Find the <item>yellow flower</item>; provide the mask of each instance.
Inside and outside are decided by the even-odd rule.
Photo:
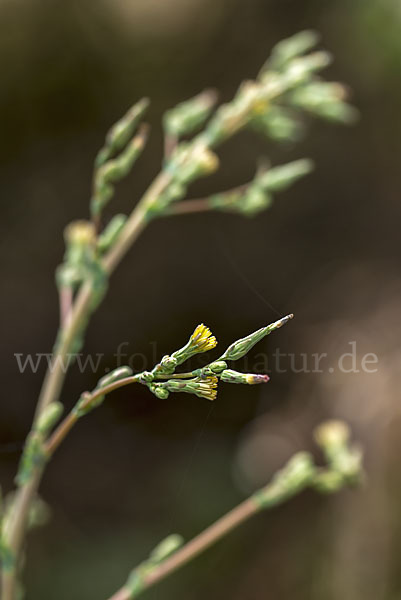
[[[183,392],[193,394],[199,397],[205,398],[212,401],[216,398],[218,379],[216,376],[203,376],[188,380],[173,379],[158,385],[171,392]]]
[[[195,330],[184,347],[174,352],[171,356],[177,364],[175,365],[180,365],[194,355],[199,353],[208,351],[216,346],[217,342],[216,338],[212,334],[208,327],[203,324],[197,326]]]
[[[190,342],[191,346],[197,352],[204,352],[214,348],[217,344],[217,340],[212,334],[209,328],[203,324],[199,324],[196,328],[190,338]]]
[[[215,376],[208,376],[204,378],[196,378],[192,383],[192,387],[193,391],[197,396],[205,398],[211,401],[215,400],[217,394],[217,390],[218,378]]]

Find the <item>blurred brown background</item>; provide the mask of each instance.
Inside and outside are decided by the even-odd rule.
[[[296,450],[311,447],[313,425],[332,415],[349,420],[365,447],[368,478],[365,488],[326,499],[309,493],[239,529],[180,573],[143,596],[155,600],[176,598],[250,600],[265,598],[394,600],[401,597],[401,480],[399,464],[401,425],[399,408],[401,257],[399,245],[401,128],[401,8],[398,0],[275,0],[106,0],[100,1],[0,0],[0,155],[2,251],[2,379],[0,473],[5,490],[11,489],[22,441],[29,427],[45,364],[35,373],[19,374],[14,353],[50,352],[59,315],[53,273],[63,254],[62,230],[69,220],[87,216],[93,159],[108,127],[140,96],[151,96],[152,138],[131,176],[120,187],[109,212],[128,212],[160,167],[162,142],[160,118],[165,109],[207,87],[218,87],[223,100],[230,98],[241,80],[255,75],[275,42],[303,28],[316,28],[336,60],[326,76],[347,82],[353,90],[353,102],[361,111],[361,121],[350,129],[315,121],[302,144],[278,147],[252,135],[242,135],[222,148],[220,174],[193,186],[193,197],[242,183],[252,177],[257,156],[268,155],[276,164],[307,155],[317,160],[317,171],[277,199],[272,209],[253,221],[227,215],[189,216],[155,222],[148,228],[113,277],[111,289],[89,328],[85,351],[104,354],[101,368],[113,367],[119,342],[128,342],[123,352],[142,353],[149,362],[156,342],[158,357],[179,347],[198,322],[208,323],[222,346],[292,310],[297,318],[254,352],[329,353],[323,373],[274,373],[268,386],[251,388],[222,385],[215,404],[185,395],[174,395],[164,403],[139,387],[118,392],[75,429],[52,462],[42,487],[42,495],[53,508],[52,523],[31,535],[26,569],[27,600],[93,600],[106,597],[124,582],[128,573],[165,535],[176,531],[190,538],[264,482]],[[355,340],[358,356],[373,352],[380,358],[376,374],[329,372],[328,365],[350,349],[349,342]],[[73,368],[62,396],[69,408],[82,390],[91,388],[98,377]]]

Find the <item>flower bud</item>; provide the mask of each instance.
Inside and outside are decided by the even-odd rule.
[[[107,134],[104,147],[100,150],[96,159],[95,166],[99,167],[103,164],[116,152],[122,149],[132,137],[139,122],[149,105],[149,99],[143,98],[131,107],[127,113],[116,123],[112,127]]]
[[[244,338],[238,340],[229,346],[219,360],[237,360],[245,356],[254,345],[273,331],[281,327],[293,318],[293,314],[290,314],[269,325],[258,330]]]
[[[259,185],[257,179],[248,189],[238,203],[238,212],[241,212],[244,216],[252,217],[264,210],[265,210],[272,204],[273,200],[272,196]]]
[[[166,112],[163,119],[164,128],[168,134],[177,137],[189,134],[203,125],[210,114],[212,109],[216,102],[217,98],[217,94],[212,90],[206,90],[189,100],[181,103],[174,108]]]
[[[128,366],[123,366],[114,370],[100,379],[97,385],[97,389],[103,388],[117,381],[133,375],[133,370]]]
[[[240,384],[245,384],[252,385],[262,383],[267,383],[270,379],[268,375],[251,374],[247,374],[235,371],[230,369],[227,369],[222,372],[220,377],[222,381],[229,383]]]
[[[258,131],[266,136],[267,138],[275,140],[279,142],[288,141],[297,141],[301,138],[304,129],[302,123],[289,111],[283,108],[272,105],[265,114],[259,115],[252,120],[252,126]]]
[[[43,411],[39,417],[36,425],[35,429],[42,434],[46,434],[53,426],[57,422],[61,415],[63,411],[63,405],[59,402],[51,402]]]
[[[104,162],[99,166],[95,172],[93,190],[90,206],[92,216],[98,217],[101,213],[104,207],[109,201],[114,193],[114,189],[112,184],[120,180],[127,175],[142,152],[147,139],[148,129],[147,125],[142,125],[138,133],[126,146],[119,155]]]
[[[97,248],[102,254],[109,250],[114,244],[117,240],[121,232],[124,227],[127,220],[126,216],[122,214],[118,214],[113,217],[105,228],[99,236],[97,242]]]
[[[321,51],[310,54],[305,57],[298,58],[289,63],[282,76],[282,84],[288,89],[302,84],[308,82],[314,73],[323,69],[329,65],[332,61],[332,56],[327,51]]]
[[[162,386],[165,384],[161,384],[159,385],[155,385],[155,386],[151,388],[156,397],[160,399],[167,399],[169,395],[169,390]]]
[[[179,548],[183,545],[184,541],[183,537],[177,534],[171,534],[159,543],[154,549],[151,553],[149,559],[153,564],[158,564],[172,554]]]
[[[308,452],[297,452],[281,470],[277,472],[270,483],[252,496],[255,501],[263,508],[268,508],[277,504],[295,495],[308,486],[313,481],[316,470],[312,457]]]
[[[173,373],[175,369],[177,366],[177,362],[176,358],[173,357],[168,355],[163,356],[163,357],[161,361],[161,365],[162,365],[164,371],[171,373]]]
[[[227,363],[224,361],[216,361],[214,362],[209,364],[209,368],[212,372],[217,374],[221,373],[225,369],[227,369]]]
[[[258,185],[265,190],[272,192],[281,191],[286,189],[299,179],[308,174],[313,170],[314,165],[312,161],[308,159],[301,159],[286,164],[271,168],[257,178]]]
[[[71,222],[65,229],[64,235],[67,246],[73,246],[86,247],[91,245],[95,242],[96,234],[95,227],[92,222],[83,220],[80,220]]]
[[[338,121],[345,123],[352,123],[357,118],[358,114],[355,108],[349,105],[344,101],[347,94],[345,87],[337,82],[332,82],[312,81],[306,85],[298,87],[294,90],[289,97],[290,103],[297,108],[301,108],[323,118]]]
[[[139,379],[141,383],[150,383],[154,380],[154,376],[151,372],[147,371],[143,371],[140,375]]]
[[[262,68],[261,75],[264,75],[269,69],[278,70],[280,69],[293,59],[312,49],[319,41],[319,34],[312,30],[305,30],[281,41],[272,48],[271,56]]]
[[[315,438],[318,445],[322,447],[335,448],[342,447],[348,443],[350,436],[350,431],[348,425],[342,421],[338,420],[331,420],[323,423],[316,428],[315,433]]]

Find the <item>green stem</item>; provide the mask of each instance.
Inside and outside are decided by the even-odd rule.
[[[168,375],[156,375],[157,380],[158,379],[186,379],[196,377],[196,375],[194,371],[190,372],[182,373],[175,373]]]
[[[58,336],[60,340],[45,377],[39,398],[35,414],[33,427],[47,406],[59,398],[68,367],[68,355],[79,331],[84,328],[90,314],[93,292],[90,283],[84,283],[79,291],[68,319]],[[20,561],[21,548],[26,528],[29,508],[38,488],[43,472],[43,468],[35,470],[32,480],[18,489],[6,531],[6,539],[7,545],[14,558],[15,568],[2,575],[2,600],[15,600],[16,588],[17,567]],[[146,213],[143,208],[145,202],[141,201],[138,205],[127,222],[127,233],[118,240],[115,246],[104,259],[104,266],[109,275],[113,272],[119,262],[142,231],[146,224]],[[158,187],[152,185],[144,199],[149,204],[158,196]]]
[[[144,576],[140,592],[136,593],[132,593],[128,587],[124,586],[113,595],[109,600],[129,600],[139,595],[146,589],[154,585],[186,564],[203,552],[242,523],[250,518],[261,510],[261,506],[250,497],[218,520],[189,542],[171,556],[166,559]]]
[[[44,451],[47,457],[50,458],[72,428],[79,419],[80,418],[76,411],[73,409],[58,426],[44,445]],[[90,409],[91,404],[95,404],[99,397],[104,396],[122,387],[135,383],[139,383],[139,375],[134,375],[114,382],[102,388],[97,389],[91,393],[88,393],[81,407],[81,410]]]

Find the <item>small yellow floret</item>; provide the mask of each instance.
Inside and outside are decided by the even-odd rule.
[[[204,352],[214,348],[217,344],[217,340],[212,334],[209,328],[203,324],[199,324],[196,328],[192,335],[191,334],[190,342],[198,352]]]
[[[209,376],[204,378],[198,378],[195,384],[197,389],[197,394],[200,396],[212,401],[216,399],[217,393],[218,378],[214,376]]]

